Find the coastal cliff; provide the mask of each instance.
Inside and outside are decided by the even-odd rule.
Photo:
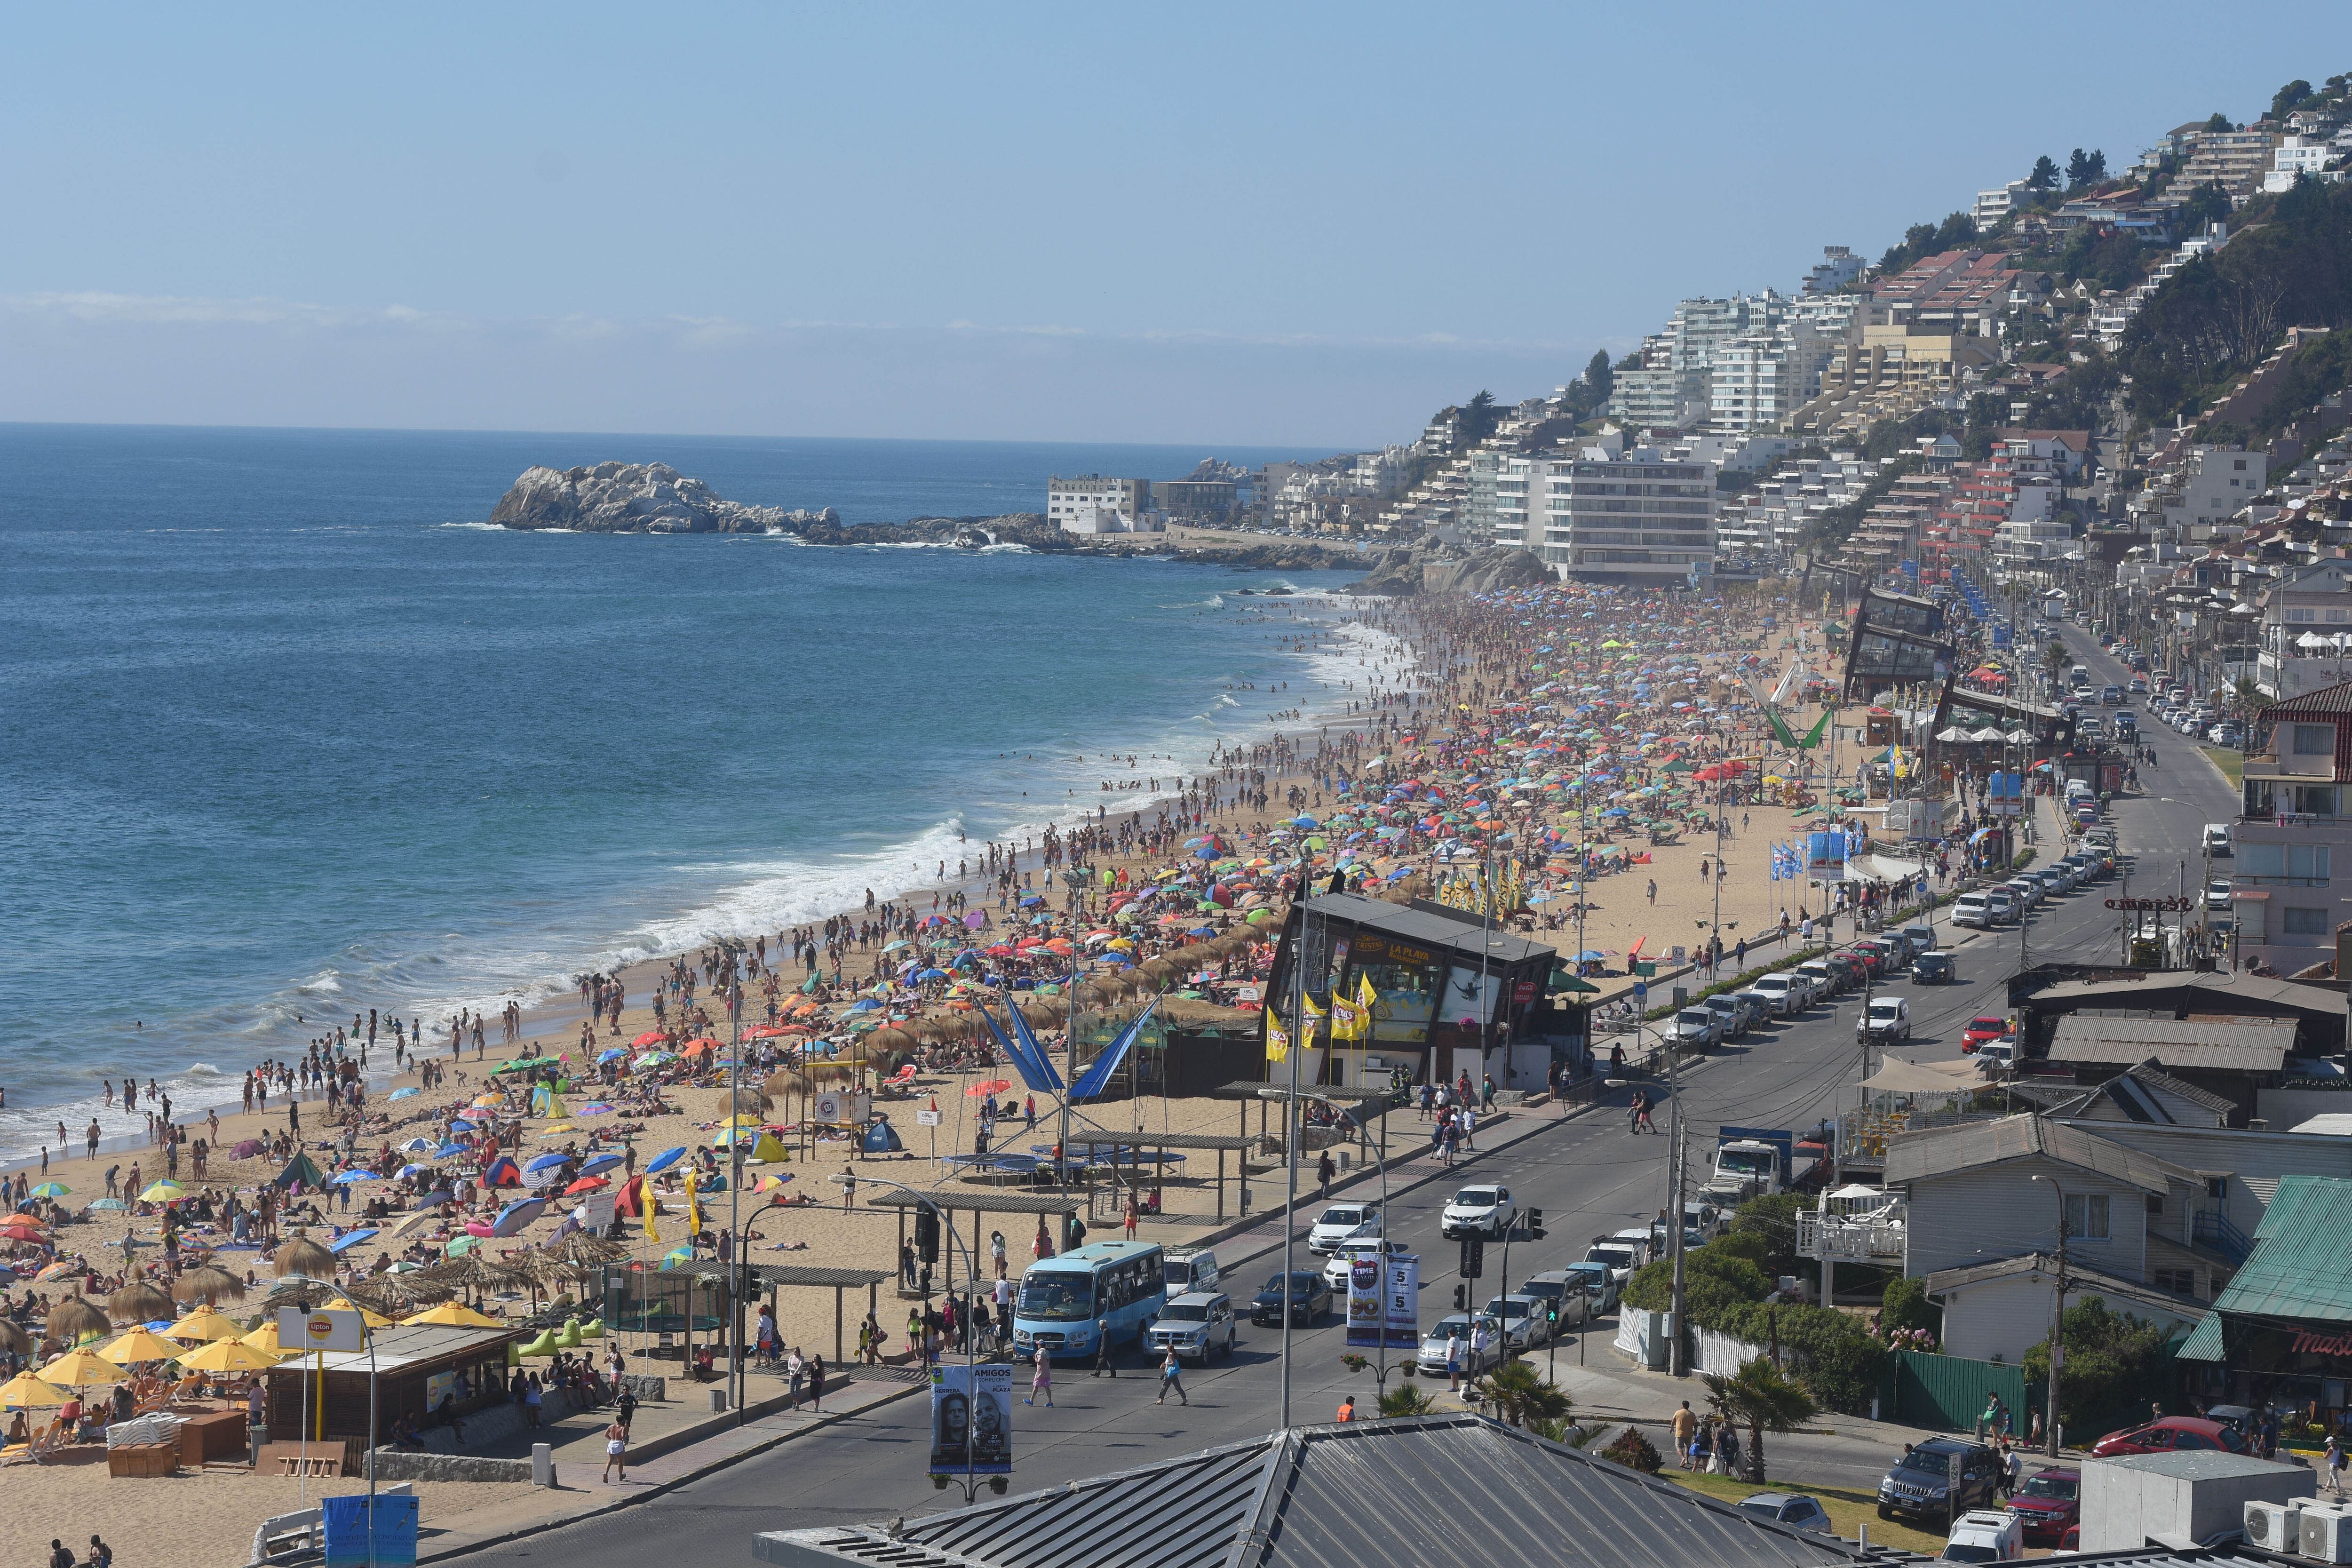
[[[1359,565],[1361,555],[1297,539],[1240,544],[1189,544],[1162,534],[1076,535],[1053,525],[1040,513],[919,518],[898,523],[844,523],[831,506],[815,510],[756,506],[720,499],[703,482],[663,464],[606,462],[562,470],[537,465],[526,470],[494,507],[489,522],[518,531],[555,530],[592,532],[714,533],[785,533],[816,545],[944,544],[976,550],[1010,544],[1043,553],[1120,557],[1152,556],[1260,570],[1303,571]]]
[[[1550,573],[1532,551],[1501,547],[1466,553],[1440,547],[1401,547],[1385,551],[1374,559],[1371,574],[1342,590],[1354,595],[1399,596],[1440,593],[1483,594],[1507,588],[1538,585],[1552,580]]]

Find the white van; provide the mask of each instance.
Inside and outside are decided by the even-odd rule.
[[[1969,892],[1959,895],[1951,908],[1949,919],[1953,924],[1967,927],[1984,928],[1992,922],[1986,895],[1980,892]]]
[[[2232,856],[2231,828],[2226,824],[2211,823],[2205,826],[2203,832],[2203,847],[2209,855],[2217,858],[2227,858]]]

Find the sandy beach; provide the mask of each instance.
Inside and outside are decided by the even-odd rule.
[[[1099,843],[1057,834],[1087,873],[1076,885],[1047,877],[1045,844],[1008,846],[1003,879],[972,875],[900,897],[887,931],[858,909],[843,915],[865,926],[811,967],[787,962],[789,933],[731,933],[768,942],[766,973],[750,977],[743,1023],[793,1006],[817,1033],[769,1037],[741,1071],[746,1086],[765,1078],[764,1053],[841,1032],[909,953],[944,963],[944,947],[884,951],[883,938],[937,917],[964,940],[963,916],[983,910],[997,964],[1043,982],[1069,978],[1071,957],[1025,942],[1051,937],[1096,973],[1116,973],[1210,932],[1279,919],[1299,855],[1383,890],[1445,892],[1475,864],[1507,874],[1501,913],[1562,952],[1599,952],[1604,997],[1623,988],[1632,954],[1674,963],[1719,931],[1725,946],[1764,942],[1818,910],[1819,889],[1769,878],[1770,847],[1803,833],[1797,789],[1765,786],[1766,769],[1709,790],[1683,781],[1694,767],[1763,753],[1769,742],[1751,691],[1727,678],[1737,658],[1792,658],[1786,632],[1759,624],[1764,605],[1683,613],[1687,636],[1633,657],[1689,663],[1681,679],[1641,678],[1614,635],[1577,660],[1519,632],[1507,607],[1449,603],[1367,608],[1368,619],[1417,648],[1419,664],[1365,665],[1352,685],[1262,696],[1271,712],[1295,712],[1280,746],[1270,741],[1189,779],[1153,774],[1151,759],[1105,759]],[[331,1125],[324,1098],[302,1100],[299,1131],[278,1095],[265,1111],[178,1119],[214,1150],[200,1184],[183,1160],[189,1194],[251,1194],[278,1177],[284,1161],[274,1153],[228,1154],[249,1142],[293,1138],[324,1170],[443,1137],[454,1113],[508,1081],[494,1071],[514,1057],[562,1056],[576,1081],[560,1115],[533,1115],[521,1094],[503,1096],[504,1155],[627,1151],[634,1171],[669,1149],[698,1152],[719,1142],[733,1076],[690,1056],[599,1086],[594,1058],[667,1030],[676,1043],[684,1007],[724,1046],[730,1021],[709,994],[708,949],[618,972],[624,1006],[602,1014],[586,1046],[577,994],[521,1009],[514,1041],[494,1017],[455,1055],[429,1020],[422,1058],[447,1077],[429,1089],[414,1065],[370,1085],[363,1133]],[[845,1132],[824,1130],[807,1157],[747,1166],[743,1190],[704,1194],[705,1245],[736,1215],[753,1261],[894,1269],[902,1230],[896,1212],[841,1204],[832,1176],[846,1168],[923,1187],[948,1178],[929,1156],[972,1149],[987,1084],[1000,1084],[994,1150],[1051,1152],[1057,1108],[1040,1101],[1034,1129],[1019,1119],[1025,1092],[1007,1068],[942,1038],[912,1053],[912,1084],[880,1102],[905,1144],[900,1152],[861,1156]],[[32,1327],[84,1278],[100,1293],[128,1274],[163,1272],[162,1213],[88,1212],[113,1165],[150,1182],[164,1171],[163,1149],[151,1146],[57,1160],[28,1175],[65,1185],[47,1246],[16,1244],[20,1269],[75,1258],[78,1268],[8,1288],[11,1315]],[[1257,1131],[1245,1105],[1152,1095],[1077,1107],[1071,1136]],[[1221,1198],[1213,1156],[1200,1153],[1156,1185],[1161,1210],[1142,1222],[1147,1238],[1174,1243],[1209,1229]],[[338,1278],[353,1280],[436,1257],[467,1215],[424,1214],[342,1251]],[[1137,894],[1204,862],[1192,848],[1212,841],[1224,888],[1256,889],[1197,911],[1135,920]],[[352,1225],[372,1195],[407,1214],[406,1193],[375,1182],[292,1195],[280,1235],[300,1223],[320,1241]],[[619,1238],[649,1267],[688,1240],[684,1160],[651,1182],[654,1237],[632,1220]],[[782,1342],[834,1357],[831,1292],[786,1291],[778,1301]],[[886,993],[890,1017],[956,1019],[957,981],[939,968]],[[182,1228],[181,1245],[265,1286],[272,1274],[266,1253],[198,1223]],[[1561,596],[1598,631],[1661,630],[1653,605],[1605,596]],[[1358,811],[1369,826],[1375,784],[1387,795],[1382,832],[1356,828],[1353,852],[1285,822]],[[567,1205],[556,1203],[520,1230],[478,1242],[489,1258],[518,1255],[566,1227]],[[1261,977],[1274,950],[1263,944],[1217,963],[1207,989],[1229,992]],[[1723,822],[1727,832],[1634,827],[1624,801],[1663,814],[1670,788],[1678,815]],[[889,1351],[904,1355],[907,1307],[885,1287],[877,1310]],[[652,999],[682,962],[700,984],[655,1014]],[[486,1292],[483,1309],[523,1317],[535,1302],[522,1290]],[[1409,1116],[1390,1129],[1391,1160],[1423,1157]],[[1031,1258],[1031,1236],[1003,1226],[1013,1274]],[[797,1109],[788,1097],[762,1117],[793,1141]],[[483,1190],[474,1214],[487,1217],[520,1192]],[[1569,681],[1584,687],[1601,700],[1561,712]],[[659,1111],[631,1110],[622,1093],[657,1092]],[[1238,1213],[1238,1181],[1221,1194],[1228,1215]],[[1133,802],[1136,832],[1111,833]],[[442,1161],[461,1180],[479,1161]],[[1278,1172],[1278,1148],[1252,1152]],[[633,1357],[651,1346],[620,1335]]]

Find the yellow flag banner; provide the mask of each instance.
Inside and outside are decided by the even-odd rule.
[[[1270,1011],[1267,1015],[1267,1037],[1266,1055],[1269,1061],[1278,1062],[1286,1059],[1289,1045],[1289,1037],[1276,1016]]]
[[[690,1237],[698,1237],[702,1228],[700,1209],[697,1198],[697,1173],[690,1168],[687,1173],[684,1181],[687,1212]]]

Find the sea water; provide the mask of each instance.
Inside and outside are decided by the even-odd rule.
[[[1155,560],[1085,560],[1011,551],[806,546],[782,537],[515,533],[480,523],[525,466],[666,460],[732,500],[837,509],[848,522],[1038,509],[1050,472],[1181,477],[1201,451],[979,444],[0,426],[0,1155],[24,1155],[67,1124],[77,1149],[102,1078],[159,1079],[190,1110],[235,1099],[236,1074],[374,1007],[437,1025],[457,1008],[545,996],[585,972],[730,935],[775,931],[931,880],[989,841],[1142,796],[1099,792],[1132,752],[1166,782],[1204,766],[1213,746],[1264,736],[1281,708],[1328,708],[1363,671],[1350,656],[1307,657],[1278,639],[1340,618],[1328,595],[1349,573],[1267,574]],[[1305,592],[1286,601],[1240,593],[1286,584]]]

